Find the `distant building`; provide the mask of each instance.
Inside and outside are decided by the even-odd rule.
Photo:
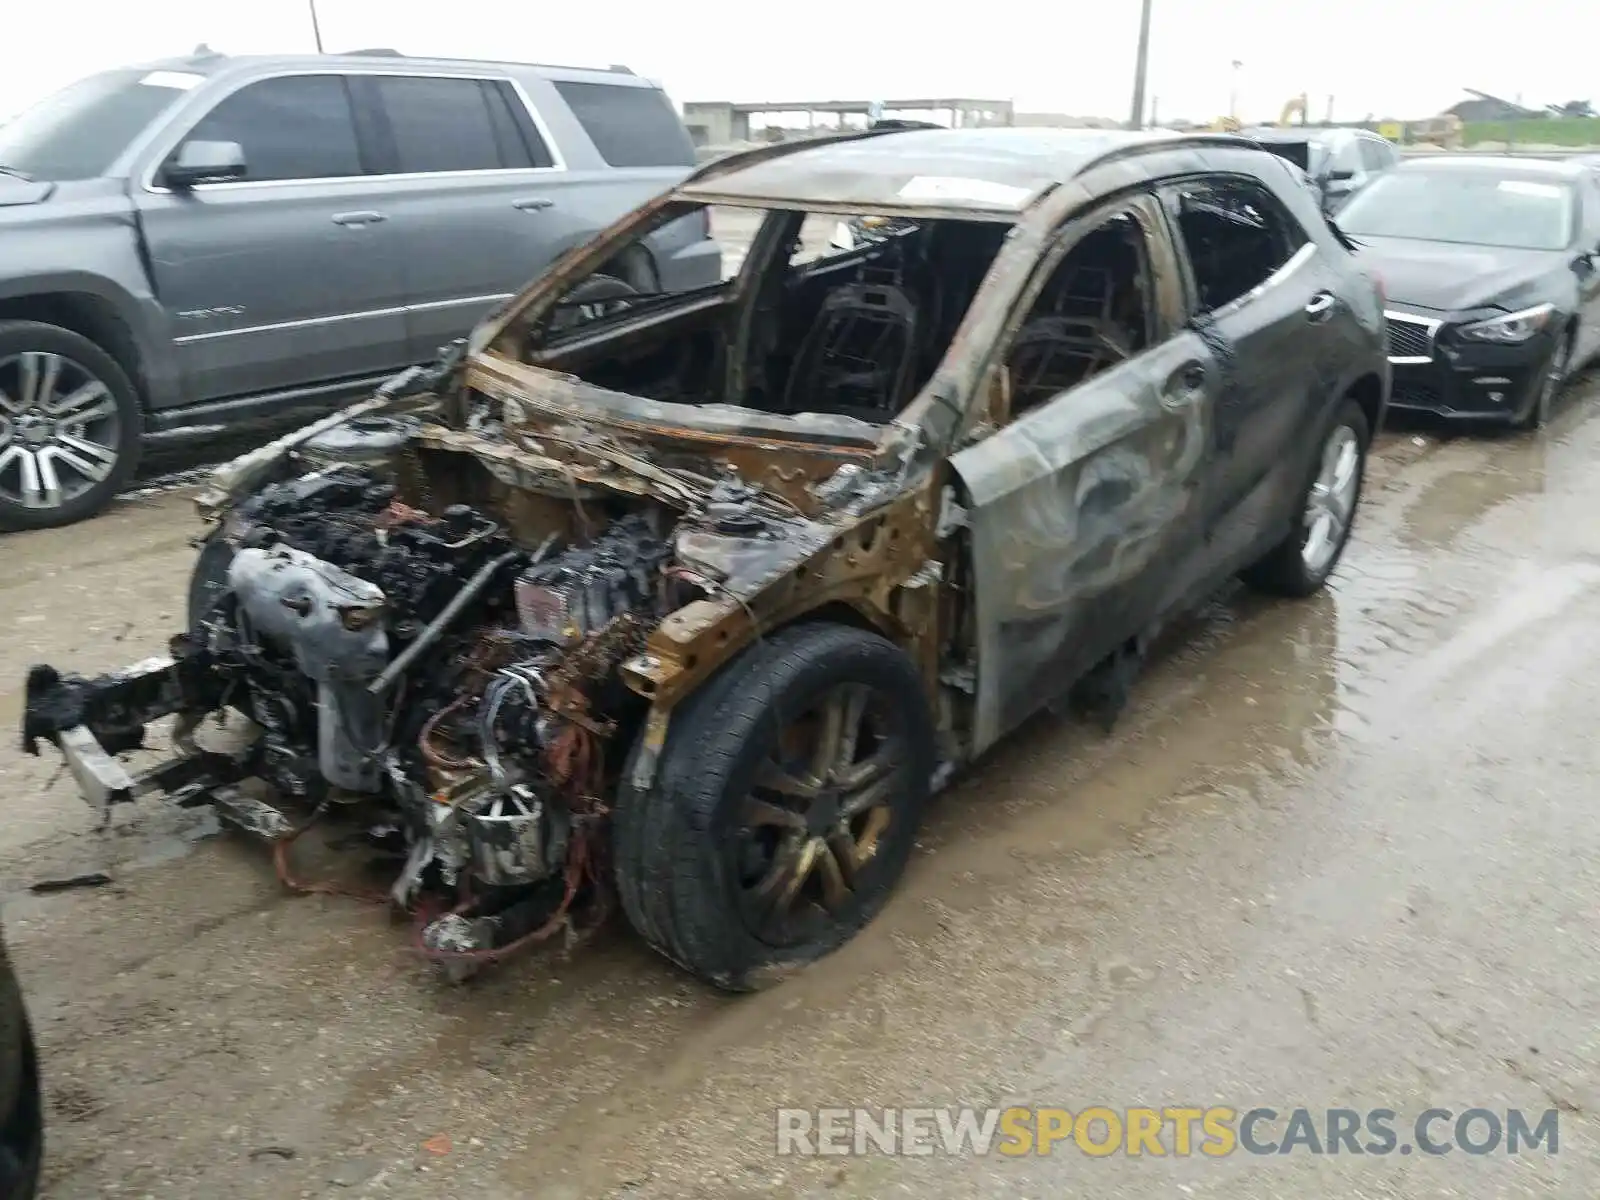
[[[1547,115],[1544,111],[1530,108],[1472,89],[1464,89],[1472,98],[1459,102],[1444,111],[1443,115],[1454,115],[1464,122],[1501,122],[1539,118]]]

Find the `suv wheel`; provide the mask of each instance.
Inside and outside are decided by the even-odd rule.
[[[116,361],[87,338],[65,329],[36,322],[0,321],[0,530],[38,529],[72,524],[102,510],[125,485],[136,467],[142,430],[142,415],[136,389]]]
[[[1307,483],[1296,506],[1300,516],[1285,539],[1269,553],[1242,573],[1243,580],[1260,591],[1292,597],[1306,597],[1320,590],[1337,565],[1349,539],[1360,498],[1371,431],[1361,406],[1352,399],[1346,399],[1324,428]]]
[[[874,633],[820,622],[789,627],[746,651],[676,713],[649,793],[623,790],[615,816],[616,882],[629,920],[656,949],[713,985],[732,991],[755,991],[844,944],[880,911],[907,864],[935,768],[933,722],[917,669],[896,646]]]
[[[622,279],[607,275],[597,274],[583,281],[561,300],[564,308],[550,321],[550,332],[561,332],[622,310],[630,300],[642,293]]]

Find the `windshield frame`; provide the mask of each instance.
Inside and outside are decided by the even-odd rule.
[[[1430,167],[1410,170],[1400,169],[1385,172],[1367,187],[1362,189],[1339,211],[1337,219],[1342,231],[1356,240],[1388,239],[1411,240],[1449,246],[1473,246],[1485,249],[1557,254],[1570,248],[1577,232],[1578,216],[1578,199],[1575,179],[1517,170],[1496,171],[1492,168],[1464,167]],[[1517,183],[1559,188],[1564,230],[1560,245],[1542,245],[1490,240],[1466,240],[1425,235],[1417,232],[1377,232],[1362,229],[1359,224],[1363,211],[1414,179],[1429,180],[1449,186],[1454,181],[1470,181],[1479,185]]]
[[[89,74],[43,97],[0,126],[0,164],[40,182],[74,182],[113,175],[150,130],[167,119],[179,104],[207,79],[202,72],[178,68],[122,67]]]

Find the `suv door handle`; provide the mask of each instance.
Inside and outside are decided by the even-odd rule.
[[[335,214],[331,219],[336,224],[346,226],[360,226],[379,223],[387,219],[384,213],[363,210]]]
[[[1313,323],[1319,323],[1328,319],[1331,315],[1337,303],[1337,298],[1330,292],[1319,292],[1306,305],[1304,311],[1309,321]]]
[[[539,211],[548,209],[554,206],[554,200],[542,197],[530,197],[513,201],[513,207],[522,211]]]

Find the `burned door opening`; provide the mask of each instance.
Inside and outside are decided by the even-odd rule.
[[[951,462],[966,489],[976,590],[978,685],[972,749],[978,753],[1073,683],[1182,595],[1205,566],[1199,533],[1198,483],[1209,448],[1218,359],[1193,331],[1177,328],[1182,314],[1173,247],[1154,200],[1140,197],[1082,233],[1073,230],[1024,295],[1028,311],[996,369],[1011,400],[1010,421],[998,432],[958,453]]]

